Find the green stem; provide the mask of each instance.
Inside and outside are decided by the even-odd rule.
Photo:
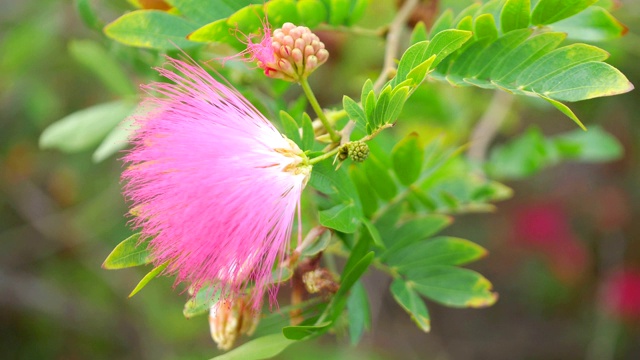
[[[312,165],[313,165],[321,161],[336,155],[340,148],[341,147],[337,147],[332,150],[322,155],[309,159],[309,164]]]
[[[300,80],[300,84],[306,96],[317,115],[330,137],[333,142],[337,142],[340,140],[340,136],[332,127],[330,123],[322,109],[319,104],[310,86],[306,77],[305,77]]]

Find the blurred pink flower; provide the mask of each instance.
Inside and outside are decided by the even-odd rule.
[[[604,304],[606,309],[615,316],[627,320],[637,321],[640,320],[640,269],[619,269],[606,279],[604,290]]]
[[[514,212],[513,233],[513,243],[530,250],[543,254],[550,268],[558,279],[566,283],[575,283],[583,277],[590,262],[589,254],[583,243],[572,229],[567,215],[558,203],[545,203],[527,204]]]
[[[135,118],[139,128],[133,141],[134,147],[123,159],[130,166],[124,171],[125,195],[131,202],[137,216],[132,220],[134,227],[141,229],[142,238],[151,238],[150,248],[156,264],[169,263],[166,274],[176,274],[176,282],[186,282],[196,290],[209,284],[220,290],[223,298],[238,296],[249,286],[253,286],[253,307],[258,308],[265,292],[269,291],[273,302],[278,287],[271,285],[272,271],[277,260],[282,260],[287,253],[296,210],[299,206],[300,197],[311,170],[306,157],[296,145],[279,133],[263,115],[235,90],[220,84],[200,66],[169,58],[169,64],[176,70],[158,69],[160,74],[176,84],[157,83],[144,87],[149,93],[156,92],[162,96],[152,96],[143,103],[150,108],[149,112]]]

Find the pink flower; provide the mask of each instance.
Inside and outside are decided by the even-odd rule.
[[[132,221],[135,227],[141,229],[142,238],[151,238],[150,248],[156,264],[169,263],[166,273],[176,275],[176,283],[185,282],[197,289],[211,284],[221,292],[222,298],[237,297],[252,285],[253,307],[259,309],[265,292],[269,291],[273,302],[278,287],[270,284],[275,263],[287,255],[295,214],[300,202],[300,197],[311,170],[306,157],[296,145],[279,133],[262,114],[235,90],[220,84],[199,66],[169,58],[169,63],[176,70],[158,69],[160,74],[176,84],[156,83],[144,88],[164,96],[148,98],[144,103],[152,110],[135,119],[140,127],[135,136],[134,147],[124,158],[129,167],[123,174],[125,196],[131,200],[137,215]]]

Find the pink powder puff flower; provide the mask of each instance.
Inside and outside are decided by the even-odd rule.
[[[278,286],[272,284],[272,271],[277,260],[282,261],[287,254],[296,210],[299,206],[301,193],[309,177],[311,169],[306,157],[296,144],[286,138],[236,90],[220,84],[200,66],[169,58],[168,62],[176,70],[158,69],[160,74],[176,84],[157,83],[144,87],[146,91],[159,93],[162,97],[151,97],[143,103],[151,108],[149,112],[134,119],[140,127],[133,140],[134,147],[123,159],[129,166],[122,175],[125,185],[124,194],[132,203],[137,215],[131,223],[141,230],[141,238],[151,238],[150,249],[156,264],[169,263],[165,273],[176,275],[176,283],[187,282],[195,290],[210,284],[220,291],[223,299],[241,296],[250,285],[253,308],[257,310],[261,306],[263,294],[269,290],[273,302]]]

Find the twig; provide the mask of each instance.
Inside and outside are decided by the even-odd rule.
[[[388,35],[387,33],[385,56],[382,71],[373,86],[376,92],[380,91],[385,82],[388,80],[388,76],[391,71],[395,70],[395,59],[397,56],[399,50],[401,34],[407,20],[412,13],[415,7],[419,4],[419,0],[407,0],[401,7],[390,25]]]
[[[386,40],[385,54],[383,66],[380,74],[375,82],[373,87],[376,92],[379,92],[387,80],[390,72],[395,71],[395,59],[397,56],[399,51],[401,34],[405,24],[416,6],[419,4],[419,0],[406,0],[390,24]],[[353,120],[350,120],[341,132],[343,144],[349,141],[351,133],[355,127]]]
[[[483,162],[486,157],[487,150],[489,146],[507,115],[513,101],[513,96],[503,91],[496,91],[489,105],[474,129],[471,136],[468,154],[469,158],[478,162]]]

